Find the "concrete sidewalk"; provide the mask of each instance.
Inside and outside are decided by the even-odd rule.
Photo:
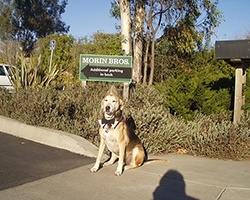
[[[0,115],[0,131],[11,134],[15,136],[24,138],[32,141],[62,149],[64,149],[72,152],[90,157],[96,157],[96,156],[98,152],[98,148],[83,138],[73,134],[68,133],[61,131],[51,129],[42,127],[31,126],[20,122],[16,120],[5,117]]]
[[[16,187],[0,191],[0,199],[5,200],[20,200],[35,199],[66,200],[98,199],[121,200],[147,200],[151,199],[160,200],[196,199],[213,200],[243,200],[250,199],[250,161],[228,161],[198,157],[183,155],[168,154],[155,157],[149,156],[152,158],[169,159],[169,162],[156,162],[144,165],[140,168],[125,172],[122,176],[118,177],[114,175],[116,164],[112,166],[102,168],[96,173],[91,173],[90,169],[93,165],[88,165],[32,182]],[[95,154],[95,147],[85,141],[81,143],[82,138],[77,138],[75,143],[71,141],[73,147],[74,143],[81,147],[88,152],[88,145],[90,145],[90,155]],[[66,145],[68,139],[63,132],[56,132],[58,140],[55,140],[56,147]],[[40,135],[39,128],[29,127],[37,132],[30,132],[30,135]],[[0,123],[0,131],[4,131],[1,122],[3,118],[1,116]],[[15,127],[20,127],[19,122],[13,121]],[[54,134],[52,129],[45,129],[51,131],[50,134]],[[67,149],[73,152],[75,151],[70,149],[68,144]],[[48,143],[53,147],[53,141]],[[27,125],[22,124],[21,127],[26,127],[25,130]],[[58,141],[63,141],[59,146]],[[7,117],[3,119],[10,121]],[[43,127],[41,133],[44,134]],[[18,132],[23,132],[20,128]],[[9,121],[9,126],[12,126]]]
[[[145,165],[137,169],[125,172],[122,176],[118,177],[114,175],[116,166],[107,167],[102,169],[96,173],[92,173],[89,171],[92,165],[85,166],[78,168],[59,174],[10,189],[0,191],[0,199],[5,200],[25,200],[29,199],[60,200],[104,199],[115,200],[147,200],[151,199],[160,200],[196,199],[213,200],[247,200],[250,196],[250,162],[245,161],[241,162],[215,160],[182,155],[167,155],[159,157],[164,159],[166,158],[170,161],[167,163],[153,163]]]

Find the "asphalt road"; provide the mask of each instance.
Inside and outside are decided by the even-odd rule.
[[[40,179],[57,174],[92,163],[95,161],[93,158],[89,158],[81,155],[75,154],[65,150],[55,148],[37,143],[21,138],[16,137],[11,135],[0,132],[0,190],[2,190],[20,185]]]

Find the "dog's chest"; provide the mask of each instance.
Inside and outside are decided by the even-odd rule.
[[[108,149],[112,152],[118,155],[119,153],[119,147],[117,139],[117,137],[115,129],[111,128],[107,130],[108,129],[103,129],[102,127],[100,132],[101,136],[104,140],[106,144]]]

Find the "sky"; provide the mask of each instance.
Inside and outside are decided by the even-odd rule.
[[[68,4],[66,7],[65,12],[62,16],[62,20],[68,25],[70,26],[69,34],[73,35],[76,38],[90,36],[99,31],[106,33],[117,33],[115,26],[120,25],[119,21],[111,17],[110,12],[111,0],[68,0]],[[223,13],[223,19],[219,27],[215,29],[216,35],[212,37],[212,44],[217,40],[223,40],[244,39],[248,32],[250,34],[250,0],[219,0],[219,4],[218,9]]]

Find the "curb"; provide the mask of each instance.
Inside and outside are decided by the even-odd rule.
[[[97,157],[98,149],[96,146],[89,142],[85,139],[79,136],[65,132],[47,128],[42,127],[38,127],[25,124],[13,119],[2,116],[0,116],[0,131],[4,133],[7,133],[12,135],[30,140],[36,142],[46,145],[66,150],[75,153],[89,157]]]

